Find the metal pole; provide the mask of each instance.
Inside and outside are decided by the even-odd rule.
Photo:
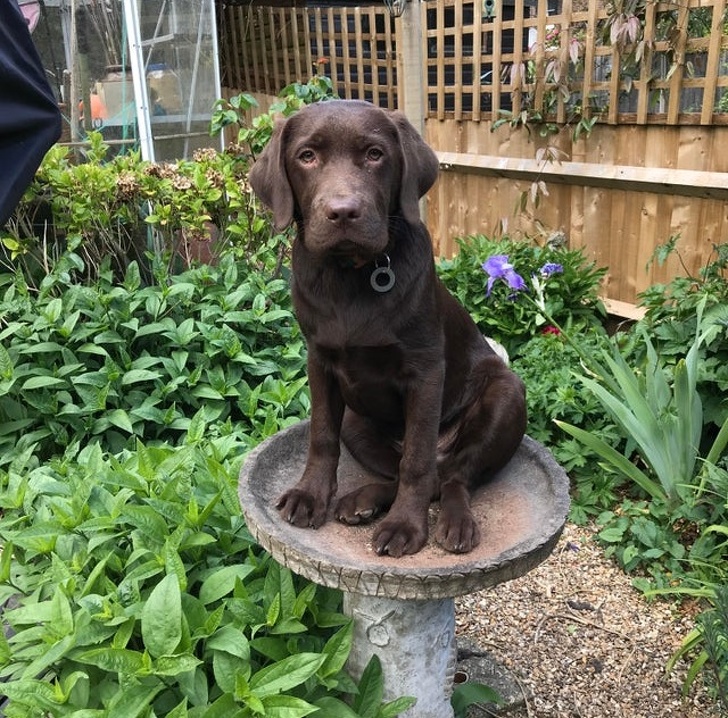
[[[138,130],[138,134],[142,159],[153,162],[155,157],[149,105],[139,19],[139,12],[137,0],[123,0],[124,16],[127,28],[129,48],[129,58],[132,71]]]

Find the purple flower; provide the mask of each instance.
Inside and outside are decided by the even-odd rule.
[[[522,277],[516,272],[512,264],[509,263],[507,255],[492,255],[482,266],[483,270],[489,275],[486,292],[488,298],[496,281],[500,279],[504,280],[514,292],[526,290],[526,284]]]
[[[563,273],[563,267],[561,264],[548,262],[544,264],[539,271],[542,277],[546,278],[559,273]]]

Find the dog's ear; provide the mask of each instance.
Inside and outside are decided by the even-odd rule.
[[[275,228],[280,231],[286,228],[293,221],[294,207],[294,196],[286,174],[284,148],[284,131],[287,120],[283,119],[278,119],[275,124],[271,139],[255,162],[249,174],[249,181],[254,191],[263,203],[272,210]]]
[[[402,151],[403,161],[400,196],[400,208],[405,219],[412,224],[420,221],[419,200],[432,186],[436,181],[439,169],[439,162],[434,152],[424,141],[420,135],[403,113],[395,111],[390,114],[398,130]]]

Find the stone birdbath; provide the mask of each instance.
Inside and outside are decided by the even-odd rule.
[[[566,520],[569,504],[569,481],[564,471],[542,445],[526,436],[514,458],[473,498],[473,509],[481,524],[481,544],[469,554],[451,554],[442,549],[431,539],[421,552],[397,559],[376,554],[370,543],[375,524],[348,526],[333,519],[317,530],[296,528],[281,518],[274,505],[279,495],[297,481],[303,472],[308,446],[309,422],[305,421],[285,429],[262,443],[248,456],[240,474],[239,497],[248,528],[256,539],[278,562],[317,584],[344,591],[344,612],[354,619],[354,641],[347,668],[358,679],[373,654],[377,654],[382,664],[387,700],[404,695],[416,697],[417,704],[401,715],[410,718],[453,718],[450,700],[456,668],[454,597],[520,577],[546,559],[554,548]],[[342,448],[338,477],[340,496],[364,482],[376,480]],[[432,536],[438,510],[436,502],[429,511]]]

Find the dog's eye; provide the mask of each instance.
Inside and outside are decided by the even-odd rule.
[[[377,147],[373,147],[368,150],[366,155],[368,160],[376,162],[382,159],[384,155],[383,151]]]
[[[316,158],[315,152],[310,149],[305,149],[298,153],[298,160],[305,164],[310,164],[314,162]]]

